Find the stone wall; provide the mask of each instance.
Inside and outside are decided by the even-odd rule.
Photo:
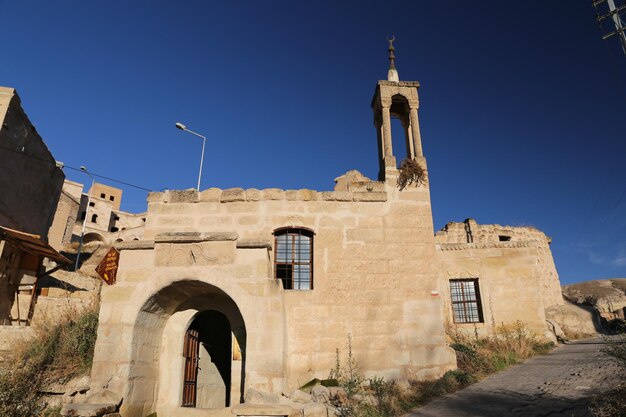
[[[74,226],[77,219],[80,201],[80,196],[78,199],[70,192],[66,189],[67,179],[63,187],[56,210],[54,219],[48,235],[50,245],[57,250],[62,250],[64,246],[71,242]]]
[[[26,232],[36,234],[46,239],[52,222],[64,179],[64,174],[56,165],[55,160],[21,107],[20,100],[14,88],[0,87],[0,225]]]
[[[246,387],[278,393],[295,388],[315,377],[325,378],[335,362],[337,348],[345,356],[348,334],[352,337],[354,355],[366,374],[404,380],[435,377],[456,366],[454,352],[446,345],[441,298],[431,295],[440,290],[428,187],[412,188],[399,193],[392,177],[387,184],[375,182],[362,188],[382,191],[338,191],[229,189],[187,190],[150,194],[144,241],[119,244],[122,253],[117,285],[105,288],[92,378],[124,393],[127,415],[141,415],[157,407],[179,407],[181,382],[180,352],[183,334],[190,321],[189,311],[216,308],[236,323],[241,316],[240,327],[234,333],[244,353],[244,363],[239,364]],[[314,230],[314,289],[309,291],[285,290],[273,274],[273,230],[284,226],[308,228]],[[237,399],[242,392],[233,392],[232,399]]]

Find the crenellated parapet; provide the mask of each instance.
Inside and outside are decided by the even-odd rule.
[[[262,189],[253,189],[233,188],[227,189],[212,188],[198,192],[194,189],[180,190],[170,190],[162,192],[151,192],[148,197],[148,203],[196,203],[205,202],[218,203],[273,201],[281,200],[288,201],[328,201],[357,202],[386,202],[388,197],[386,191],[316,191],[308,189],[290,190],[284,190],[276,188]]]

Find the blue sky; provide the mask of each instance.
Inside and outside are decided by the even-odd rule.
[[[377,171],[376,138],[369,104],[377,81],[385,78],[388,65],[386,36],[395,33],[397,64],[401,80],[420,80],[420,118],[424,150],[429,166],[435,228],[471,217],[482,223],[536,226],[553,238],[552,250],[563,283],[626,276],[626,151],[624,124],[626,58],[614,42],[602,41],[590,1],[458,1],[342,2],[76,1],[0,1],[3,34],[0,85],[16,87],[26,111],[56,158],[71,167],[87,166],[90,171],[153,190],[192,188],[196,186],[201,140],[173,128],[177,120],[208,137],[202,186],[332,190],[334,178],[353,168],[375,179]],[[146,192],[124,186],[123,210],[143,211]],[[66,169],[67,178],[86,183],[85,175]]]

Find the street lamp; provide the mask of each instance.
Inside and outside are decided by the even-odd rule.
[[[85,166],[80,166],[80,170],[87,174],[92,180],[91,186],[89,191],[88,196],[87,204],[85,212],[85,217],[83,221],[81,233],[75,266],[75,271],[79,270],[78,269],[80,256],[83,244],[83,240],[84,236],[86,223],[88,218],[88,213],[91,201],[91,194],[95,183],[95,179],[87,170]]]
[[[179,122],[175,123],[176,128],[177,128],[184,131],[199,137],[203,139],[202,152],[201,156],[199,173],[198,178],[197,190],[199,193],[200,189],[200,186],[202,171],[203,162],[205,146],[206,141],[206,137],[200,134],[190,130],[183,124]]]

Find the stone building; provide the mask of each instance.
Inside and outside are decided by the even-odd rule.
[[[50,233],[50,242],[52,246],[60,250],[70,243],[80,240],[83,224],[85,224],[84,244],[99,242],[109,245],[129,240],[139,240],[143,235],[146,213],[131,213],[120,210],[123,191],[118,188],[95,182],[88,192],[83,192],[84,185],[76,182],[65,180]]]
[[[83,222],[86,222],[85,227],[84,243],[97,242],[103,242],[107,244],[111,244],[128,240],[138,240],[143,236],[146,214],[125,212],[120,209],[123,191],[118,188],[95,182],[87,193],[82,193],[76,221],[74,225],[74,241],[80,237]]]
[[[14,88],[0,87],[0,325],[23,324],[28,322],[32,314],[32,303],[34,290],[37,279],[43,272],[43,259],[48,258],[60,264],[70,262],[47,244],[49,229],[52,223],[64,178],[63,173],[40,136],[22,108],[20,99]]]
[[[460,223],[449,223],[435,235],[440,278],[444,288],[443,296],[447,322],[459,329],[485,335],[493,331],[495,326],[521,320],[535,333],[542,336],[547,331],[545,309],[551,306],[564,304],[559,279],[549,246],[551,241],[543,232],[531,227],[515,227],[495,225],[478,225],[472,218]]]
[[[141,240],[118,243],[121,254],[116,284],[103,289],[97,342],[92,372],[92,389],[108,389],[123,397],[120,413],[125,417],[141,417],[153,414],[172,416],[188,415],[188,407],[220,409],[213,413],[243,401],[250,388],[276,394],[288,393],[314,378],[326,378],[336,359],[336,348],[344,352],[348,337],[352,342],[352,352],[365,374],[400,380],[435,378],[456,367],[455,352],[446,344],[445,325],[481,327],[485,332],[499,322],[528,321],[542,335],[543,306],[561,301],[555,291],[558,281],[545,235],[531,229],[479,226],[474,222],[452,223],[435,236],[428,181],[398,190],[399,168],[392,148],[391,117],[401,120],[408,158],[426,171],[418,118],[418,82],[400,81],[392,57],[388,79],[377,83],[372,103],[379,156],[379,178],[372,181],[354,170],[336,179],[334,191],[263,189],[217,189],[156,192],[149,195],[145,229]],[[501,300],[497,297],[515,297],[521,308]],[[471,291],[482,295],[482,303]]]
[[[15,89],[0,86],[0,225],[47,238],[48,231],[52,223],[64,178],[63,172],[56,164],[55,160],[22,108],[20,99]]]

